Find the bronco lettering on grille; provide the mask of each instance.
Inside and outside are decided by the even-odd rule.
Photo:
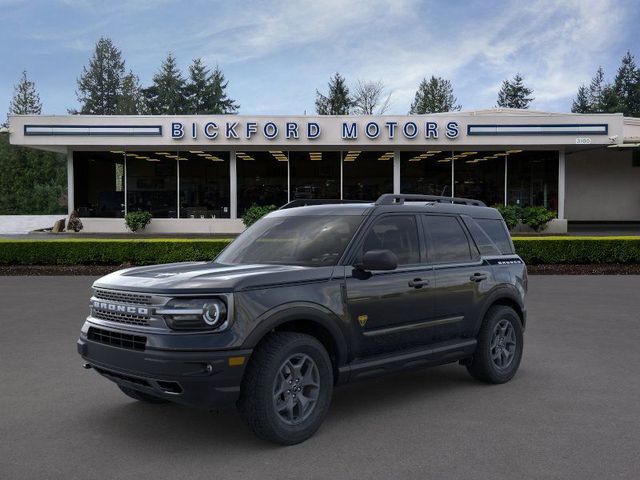
[[[149,309],[145,307],[138,307],[122,305],[105,302],[94,300],[92,303],[93,307],[98,310],[108,311],[118,313],[131,314],[145,316],[149,315]]]

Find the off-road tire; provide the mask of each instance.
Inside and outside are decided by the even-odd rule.
[[[511,380],[517,371],[521,360],[523,349],[523,339],[521,319],[511,307],[497,305],[490,308],[486,313],[477,338],[477,350],[467,366],[468,372],[476,379],[483,382],[494,384],[500,384]],[[498,366],[494,360],[495,350],[491,347],[495,332],[500,329],[499,324],[504,325],[513,329],[511,337],[515,339],[515,350],[510,362],[502,368]]]
[[[331,361],[325,348],[317,339],[309,335],[293,332],[276,332],[271,334],[259,344],[252,355],[243,378],[238,406],[240,413],[252,431],[261,439],[283,445],[291,445],[299,443],[311,437],[319,428],[329,410],[333,389],[333,370]],[[313,393],[318,396],[314,407],[309,412],[307,418],[300,419],[300,423],[295,425],[287,424],[278,412],[274,398],[275,396],[276,381],[282,382],[281,371],[287,360],[295,356],[310,358],[315,365],[319,386]]]
[[[142,392],[120,385],[118,385],[119,389],[126,395],[131,398],[143,402],[153,404],[158,404],[169,403],[169,401],[165,399],[158,397]]]

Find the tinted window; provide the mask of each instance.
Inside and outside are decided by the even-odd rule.
[[[476,219],[476,221],[479,225],[487,234],[500,250],[502,254],[513,254],[513,248],[508,231],[502,220],[496,219]]]
[[[479,250],[482,255],[500,255],[501,251],[478,224],[477,224],[475,220],[467,216],[462,216],[463,220],[475,242]]]
[[[216,262],[227,264],[279,264],[309,266],[320,266],[335,265],[363,219],[363,216],[335,216],[311,215],[309,216],[276,216],[263,218],[250,227],[234,241],[217,257]]]
[[[363,246],[363,253],[370,250],[385,249],[392,251],[398,258],[398,265],[416,264],[420,262],[419,248],[419,244],[416,221],[414,216],[388,216],[377,221],[370,229],[365,238]]]
[[[424,225],[430,239],[430,262],[435,263],[449,263],[470,261],[472,257],[468,240],[466,235],[458,220],[454,217],[444,216],[423,216]]]

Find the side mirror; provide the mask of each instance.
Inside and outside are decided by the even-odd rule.
[[[398,258],[392,251],[385,249],[380,249],[378,250],[370,250],[364,253],[361,263],[357,267],[365,271],[378,270],[393,270],[397,268],[398,262]]]

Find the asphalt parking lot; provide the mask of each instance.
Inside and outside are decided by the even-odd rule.
[[[208,413],[171,405],[145,405],[126,398],[116,387],[93,372],[83,370],[74,344],[87,307],[91,277],[0,277],[0,479],[113,479],[117,478],[254,479],[387,479],[466,478],[491,479],[580,479],[639,478],[640,467],[640,276],[531,276],[528,304],[530,313],[523,363],[517,376],[509,385],[487,386],[474,382],[462,367],[454,365],[371,380],[338,388],[327,420],[315,437],[300,445],[285,448],[267,444],[254,438],[234,411]]]

